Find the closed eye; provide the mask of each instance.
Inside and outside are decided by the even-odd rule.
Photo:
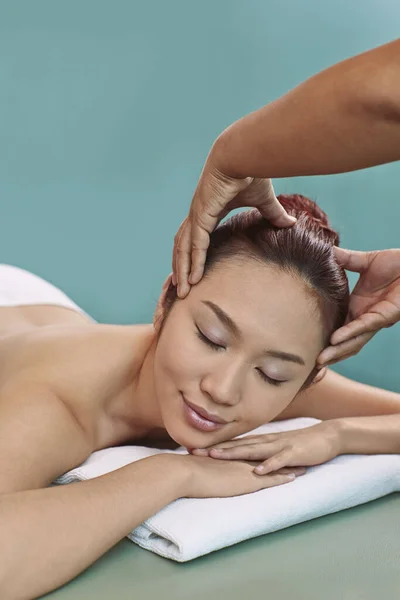
[[[272,385],[277,386],[281,385],[282,384],[286,382],[284,380],[280,380],[274,379],[270,377],[260,369],[257,368],[256,370],[262,379]]]
[[[215,351],[220,351],[226,348],[224,346],[216,343],[209,339],[200,329],[196,324],[196,334],[200,340],[208,346]],[[278,386],[286,382],[283,380],[277,380],[270,377],[260,369],[257,368],[256,370],[260,377],[266,382],[274,386]]]
[[[216,351],[219,351],[225,349],[225,347],[214,342],[207,337],[200,329],[196,324],[196,333],[199,338],[207,345],[211,348]]]

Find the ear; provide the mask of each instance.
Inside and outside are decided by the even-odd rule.
[[[321,381],[326,374],[328,369],[327,367],[323,367],[321,370],[320,368],[316,375],[312,381],[312,384],[319,383],[317,382]]]
[[[161,293],[157,303],[153,318],[153,326],[157,334],[159,332],[165,315],[165,301],[167,292],[172,282],[172,272],[167,278],[164,283],[162,287]]]

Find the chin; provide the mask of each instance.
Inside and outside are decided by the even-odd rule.
[[[198,448],[206,448],[213,445],[233,438],[236,434],[230,430],[229,424],[228,424],[216,431],[209,432],[201,431],[187,423],[184,417],[175,416],[173,419],[169,414],[169,418],[165,420],[164,425],[170,437],[179,445],[189,449]]]
[[[198,432],[188,430],[184,423],[178,423],[176,422],[170,426],[166,425],[166,429],[170,437],[180,446],[182,446],[188,449],[197,448],[205,448],[217,442],[215,440],[215,436]]]

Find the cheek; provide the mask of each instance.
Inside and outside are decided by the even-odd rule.
[[[265,392],[255,389],[248,391],[243,399],[241,412],[243,422],[249,430],[256,428],[271,421],[285,410],[292,401],[296,395],[298,386],[286,386],[286,388],[272,387],[267,386]]]
[[[191,332],[190,327],[187,323],[177,322],[171,315],[168,318],[158,340],[155,357],[155,374],[156,378],[168,378],[186,379],[194,377],[199,369],[199,352],[195,335]]]

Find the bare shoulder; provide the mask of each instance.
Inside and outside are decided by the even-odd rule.
[[[0,340],[0,492],[3,488],[2,479],[8,469],[7,481],[32,486],[47,484],[59,475],[83,462],[92,451],[118,442],[120,433],[106,411],[109,403],[122,394],[138,369],[147,333],[136,327],[93,324],[82,327],[62,326],[44,327]]]
[[[43,487],[48,485],[61,474],[82,463],[92,451],[90,440],[73,413],[49,386],[25,380],[4,385],[0,392],[0,494]]]

